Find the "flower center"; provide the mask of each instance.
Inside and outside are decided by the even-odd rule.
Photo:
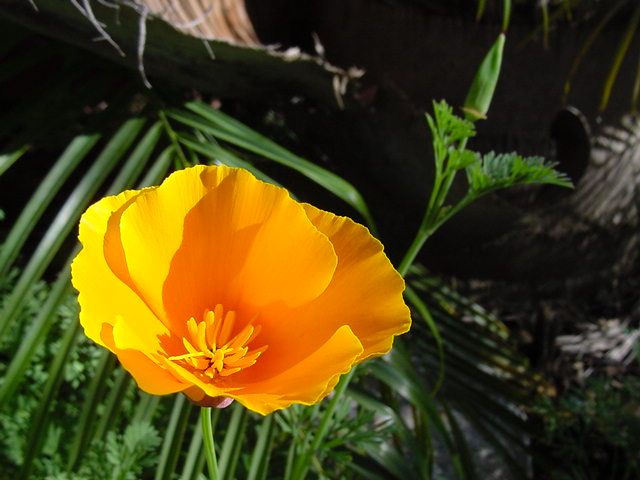
[[[206,310],[202,321],[197,322],[193,316],[187,321],[188,336],[183,338],[183,344],[187,353],[180,355],[169,357],[169,360],[182,361],[189,365],[211,379],[219,375],[225,377],[233,374],[254,364],[258,358],[268,347],[264,346],[250,351],[248,344],[259,334],[261,326],[254,326],[250,321],[236,336],[231,336],[234,329],[236,317],[234,310],[224,313],[222,305],[216,305],[213,311]]]

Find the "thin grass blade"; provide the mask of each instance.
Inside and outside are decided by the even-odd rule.
[[[452,435],[459,453],[460,467],[465,473],[465,478],[472,480],[477,480],[478,478],[475,467],[475,463],[470,450],[469,445],[455,416],[447,405],[443,403],[443,408],[449,425],[451,429]]]
[[[0,313],[0,338],[4,335],[5,330],[14,320],[23,304],[27,292],[31,284],[39,279],[52,260],[62,244],[71,231],[76,228],[78,219],[95,195],[103,182],[119,161],[136,137],[144,123],[144,119],[130,119],[122,126],[107,145],[61,208],[26,266],[3,307]]]
[[[540,3],[540,7],[542,14],[543,39],[543,45],[544,49],[549,49],[549,38],[550,24],[548,4],[548,0],[542,0]]]
[[[598,23],[590,33],[582,45],[580,50],[574,59],[566,78],[563,89],[565,100],[571,89],[571,85],[580,65],[591,48],[601,33],[604,28],[627,2],[627,0],[618,0],[614,5],[608,8]]]
[[[441,387],[444,380],[445,371],[444,344],[440,332],[428,308],[413,289],[411,287],[407,287],[405,293],[406,297],[413,306],[417,312],[422,318],[427,326],[436,343],[438,358],[438,374],[437,379],[431,392],[431,396],[435,396]]]
[[[123,400],[129,388],[132,387],[132,377],[121,368],[116,368],[114,376],[114,383],[110,393],[106,400],[103,413],[97,426],[93,438],[97,440],[101,440],[105,438],[108,431],[116,424],[116,420],[122,409],[123,405]]]
[[[197,480],[203,469],[205,461],[205,457],[203,447],[202,428],[195,428],[193,433],[188,451],[186,457],[181,475],[181,480]],[[212,414],[212,427],[215,431],[220,415],[221,409],[216,409]]]
[[[503,0],[503,10],[502,27],[502,31],[503,33],[507,31],[509,27],[510,22],[512,5],[511,0]]]
[[[136,407],[131,423],[151,423],[151,421],[160,401],[160,397],[155,395],[151,395],[140,391],[140,398]]]
[[[189,420],[193,409],[193,404],[183,395],[176,395],[173,407],[165,433],[161,452],[155,476],[155,480],[168,480],[173,477],[179,454],[180,454],[185,433],[189,424]]]
[[[14,395],[19,385],[24,379],[24,374],[30,365],[37,348],[45,339],[53,324],[53,320],[57,309],[71,291],[70,278],[67,270],[60,273],[39,313],[27,330],[18,350],[12,358],[3,378],[0,390],[0,411],[4,407],[6,402]]]
[[[231,167],[243,168],[249,171],[258,178],[268,183],[276,185],[280,185],[277,181],[265,174],[249,162],[242,159],[228,150],[222,147],[214,141],[205,141],[202,139],[197,139],[186,134],[180,136],[181,143],[190,149],[212,160]]]
[[[5,241],[0,249],[0,279],[5,275],[44,212],[69,177],[101,137],[95,133],[94,135],[82,135],[73,139],[35,191],[12,227]]]
[[[270,456],[270,450],[273,439],[274,426],[273,415],[271,415],[264,418],[261,425],[256,444],[254,448],[250,463],[249,472],[246,480],[258,480],[262,479],[267,470]]]
[[[236,404],[232,413],[218,460],[219,474],[220,478],[233,478],[239,456],[240,450],[244,441],[244,433],[246,429],[248,415],[246,409],[240,405]]]
[[[484,15],[485,10],[486,6],[486,0],[478,0],[477,3],[476,13],[475,17],[476,21],[480,21]]]
[[[619,73],[622,64],[627,55],[628,50],[638,28],[640,21],[640,5],[636,7],[636,8],[632,16],[629,21],[627,28],[616,51],[612,65],[608,73],[603,89],[599,106],[599,110],[602,111],[606,109],[611,95],[612,90]]]
[[[140,188],[151,186],[159,183],[162,178],[164,178],[172,163],[175,156],[175,151],[172,145],[164,149],[158,156],[153,164],[139,184]]]
[[[0,177],[18,160],[29,150],[29,146],[27,144],[8,153],[0,154]]]

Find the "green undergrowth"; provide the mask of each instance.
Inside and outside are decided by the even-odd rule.
[[[539,441],[546,454],[546,462],[541,462],[540,470],[547,472],[545,478],[556,480],[615,478],[617,480],[640,479],[640,459],[637,454],[640,441],[640,378],[629,374],[621,380],[601,375],[587,379],[584,386],[571,388],[556,399],[540,397],[533,410],[543,424],[544,432]]]
[[[74,432],[87,385],[93,376],[99,364],[101,349],[84,336],[79,338],[64,367],[64,373],[58,401],[54,402],[50,423],[44,433],[44,442],[40,456],[36,459],[33,478],[70,479],[130,479],[139,478],[143,471],[157,461],[157,449],[160,439],[158,430],[147,422],[137,422],[127,425],[127,418],[132,416],[136,392],[130,389],[122,400],[121,428],[108,432],[105,438],[95,443],[84,458],[78,472],[68,476],[63,456]],[[47,369],[59,348],[65,331],[77,322],[77,302],[74,295],[68,295],[55,312],[54,326],[49,333],[49,341],[41,343],[24,375],[20,388],[9,400],[0,414],[0,474],[1,479],[15,478],[22,466],[33,413],[37,408],[48,377]],[[18,349],[31,322],[41,308],[51,288],[47,282],[39,281],[31,287],[28,298],[16,321],[7,331],[0,344],[0,386],[10,360]],[[0,299],[5,300],[18,275],[15,270],[9,274],[0,291]],[[107,389],[114,388],[114,378],[109,378]]]

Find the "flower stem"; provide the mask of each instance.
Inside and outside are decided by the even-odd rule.
[[[406,276],[410,268],[426,242],[437,230],[444,223],[460,210],[469,204],[474,198],[469,192],[466,197],[456,205],[450,208],[448,212],[443,215],[442,212],[448,194],[456,175],[456,170],[446,168],[444,173],[437,169],[432,190],[427,207],[417,233],[412,243],[406,252],[398,267],[398,271],[403,278]],[[461,140],[457,148],[460,152],[465,150],[468,139]],[[445,157],[438,161],[445,166]],[[435,156],[440,155],[435,150]]]
[[[417,234],[398,267],[398,271],[403,278],[406,276],[410,268],[418,254],[420,252],[426,241],[430,236],[432,232],[426,229],[424,229]]]
[[[205,454],[209,473],[209,480],[219,480],[213,433],[211,417],[211,407],[201,407],[200,414],[202,433],[205,450]]]

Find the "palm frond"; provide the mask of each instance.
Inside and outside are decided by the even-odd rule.
[[[526,419],[526,410],[538,392],[547,388],[544,379],[532,371],[524,357],[518,353],[504,324],[477,305],[456,293],[435,277],[429,277],[422,268],[414,268],[409,282],[413,294],[408,296],[414,310],[414,326],[408,337],[399,341],[387,358],[370,366],[371,374],[388,387],[400,404],[394,411],[402,411],[405,404],[409,422],[396,418],[393,423],[396,439],[380,445],[378,452],[367,452],[391,478],[404,478],[407,474],[404,466],[413,471],[413,478],[431,478],[433,466],[429,464],[429,455],[438,444],[447,452],[455,477],[467,479],[482,478],[482,469],[468,442],[468,435],[479,435],[500,455],[503,463],[519,478],[527,477],[524,460],[531,454],[529,439],[538,432]],[[385,412],[386,402],[377,393],[353,391],[354,399],[363,406],[388,417],[391,413]],[[439,386],[434,396],[428,394]],[[438,333],[434,334],[434,324]]]

